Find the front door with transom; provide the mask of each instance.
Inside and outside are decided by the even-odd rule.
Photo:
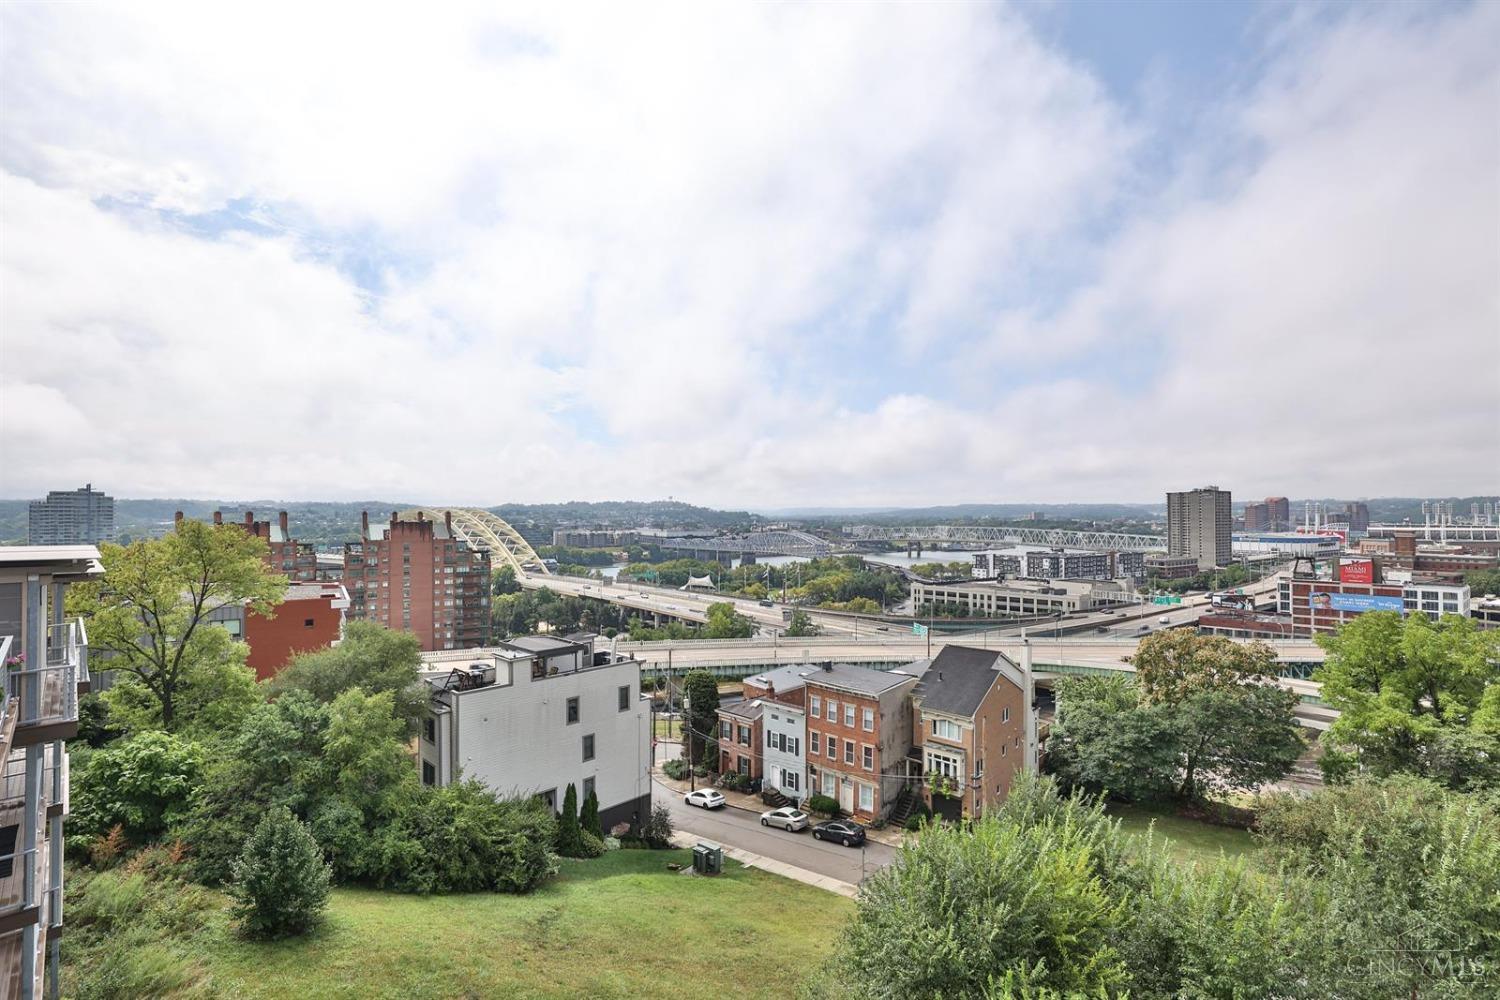
[[[850,781],[845,779],[840,782],[840,806],[843,812],[851,815],[854,811],[854,784]]]

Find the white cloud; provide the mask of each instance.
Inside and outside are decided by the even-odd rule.
[[[1267,55],[1265,77],[1224,103],[1212,138],[1248,150],[1233,174],[1163,176],[1143,198],[1137,151],[1168,123],[1133,119],[1075,62],[1041,44],[1012,13],[968,5],[555,7],[446,9],[445,16],[273,7],[251,19],[210,4],[175,8],[9,7],[1,15],[0,339],[5,423],[0,492],[21,496],[88,479],[124,496],[386,497],[461,502],[671,495],[724,505],[1157,498],[1163,489],[1214,480],[1247,493],[1463,492],[1493,482],[1500,415],[1500,155],[1495,11],[1482,6],[1428,19],[1392,14],[1289,26]],[[155,212],[198,214],[249,206],[274,224],[270,235],[195,236]],[[373,295],[335,266],[362,252],[382,277]]]

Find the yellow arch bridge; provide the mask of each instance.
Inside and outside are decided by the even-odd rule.
[[[547,575],[551,573],[529,543],[507,522],[486,510],[465,508],[414,508],[400,513],[403,519],[414,518],[420,513],[429,519],[440,521],[451,514],[453,531],[461,540],[489,552],[492,566],[498,566],[503,562],[513,567],[518,577],[523,578],[529,575]]]

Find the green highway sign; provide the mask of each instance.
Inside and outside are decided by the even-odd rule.
[[[922,637],[928,635],[928,627],[919,623],[912,623],[912,634],[915,636]]]

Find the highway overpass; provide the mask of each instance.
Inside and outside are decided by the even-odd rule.
[[[927,638],[888,636],[862,638],[826,637],[722,640],[681,640],[644,642],[614,641],[615,651],[641,659],[644,674],[669,672],[679,677],[688,670],[703,669],[725,678],[739,678],[782,666],[830,661],[861,664],[877,669],[892,669],[927,657],[929,649]],[[1138,650],[1139,639],[1065,637],[1042,639],[987,632],[956,637],[933,635],[930,647],[932,656],[949,644],[1002,649],[1019,664],[1025,642],[1031,645],[1033,667],[1040,687],[1048,687],[1059,676],[1134,672],[1130,661]],[[1270,641],[1285,674],[1279,683],[1300,695],[1299,720],[1305,727],[1324,730],[1337,714],[1322,703],[1319,684],[1304,678],[1311,669],[1324,661],[1324,650],[1309,640]]]
[[[920,542],[945,542],[969,545],[998,545],[1014,543],[1114,551],[1146,551],[1163,550],[1168,546],[1165,536],[1143,535],[1096,531],[1000,526],[945,525],[904,526],[856,525],[846,529],[846,537],[853,541],[877,541],[893,543]]]

